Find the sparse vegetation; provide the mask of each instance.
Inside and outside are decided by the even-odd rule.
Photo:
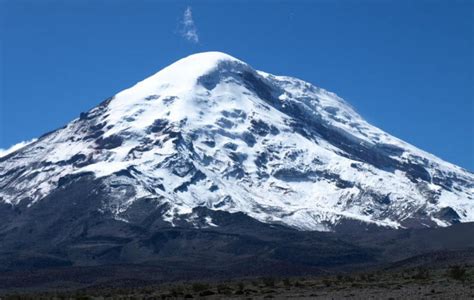
[[[308,297],[313,299],[342,298],[379,298],[388,299],[411,298],[423,298],[435,296],[442,298],[473,298],[474,281],[470,275],[473,271],[473,266],[454,265],[448,268],[434,270],[421,267],[406,269],[398,271],[370,272],[351,274],[344,274],[322,277],[290,277],[278,279],[271,277],[257,278],[216,282],[183,282],[171,284],[151,285],[140,287],[104,288],[92,288],[68,292],[55,292],[36,294],[23,294],[0,296],[0,300],[59,299],[189,299],[194,298],[207,299],[276,298]]]
[[[225,295],[230,295],[233,291],[232,287],[225,283],[222,283],[217,285],[217,290],[218,294]]]
[[[271,277],[266,277],[262,279],[263,284],[267,287],[274,287],[275,285],[275,279]]]
[[[416,269],[415,273],[412,277],[413,279],[418,280],[426,280],[430,278],[430,274],[428,269],[426,268],[420,267]]]
[[[197,293],[199,293],[209,289],[209,284],[205,283],[202,283],[196,282],[192,284],[192,290]]]
[[[462,281],[466,280],[467,276],[467,271],[465,267],[458,265],[456,265],[449,268],[448,273],[449,277],[455,280]]]

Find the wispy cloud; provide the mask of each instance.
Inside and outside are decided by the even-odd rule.
[[[190,6],[189,6],[185,9],[184,14],[181,23],[181,35],[187,40],[193,43],[198,43],[199,41],[199,35],[198,35],[196,26],[192,16],[192,10]]]
[[[16,144],[7,149],[1,149],[0,147],[0,158],[5,156],[18,150],[26,146],[27,145],[32,143],[36,141],[38,139],[34,139],[27,141],[23,141]]]

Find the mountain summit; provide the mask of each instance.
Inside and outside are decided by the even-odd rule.
[[[474,221],[474,175],[396,138],[369,124],[342,99],[332,93],[295,78],[273,75],[256,70],[244,62],[220,52],[207,52],[189,56],[174,63],[148,78],[108,99],[63,127],[44,135],[34,142],[0,159],[0,215],[5,221],[0,227],[1,236],[19,236],[39,229],[40,235],[62,241],[68,237],[78,237],[93,220],[153,227],[173,226],[220,227],[212,212],[241,213],[260,222],[287,226],[301,230],[331,231],[347,224],[398,228],[447,226],[454,223]],[[46,219],[41,230],[34,225]]]

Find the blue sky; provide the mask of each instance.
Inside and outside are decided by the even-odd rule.
[[[213,50],[226,52],[270,73],[295,76],[336,93],[347,100],[370,122],[388,132],[444,159],[474,171],[474,1],[406,1],[402,0],[362,1],[235,1],[69,0],[0,0],[0,149],[33,138],[63,125],[108,97],[150,75],[176,60],[191,53]]]

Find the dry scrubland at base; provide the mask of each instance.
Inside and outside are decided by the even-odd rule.
[[[195,281],[156,285],[113,287],[116,283],[111,286],[99,286],[71,292],[57,292],[26,294],[6,295],[2,299],[96,299],[180,299],[184,298],[227,299],[268,299],[275,298],[302,299],[306,298],[311,299],[469,299],[474,297],[474,267],[457,265],[448,268],[432,269],[421,267],[403,270],[387,270],[383,271],[346,274],[316,278],[306,277],[274,278],[270,277],[223,281]]]

